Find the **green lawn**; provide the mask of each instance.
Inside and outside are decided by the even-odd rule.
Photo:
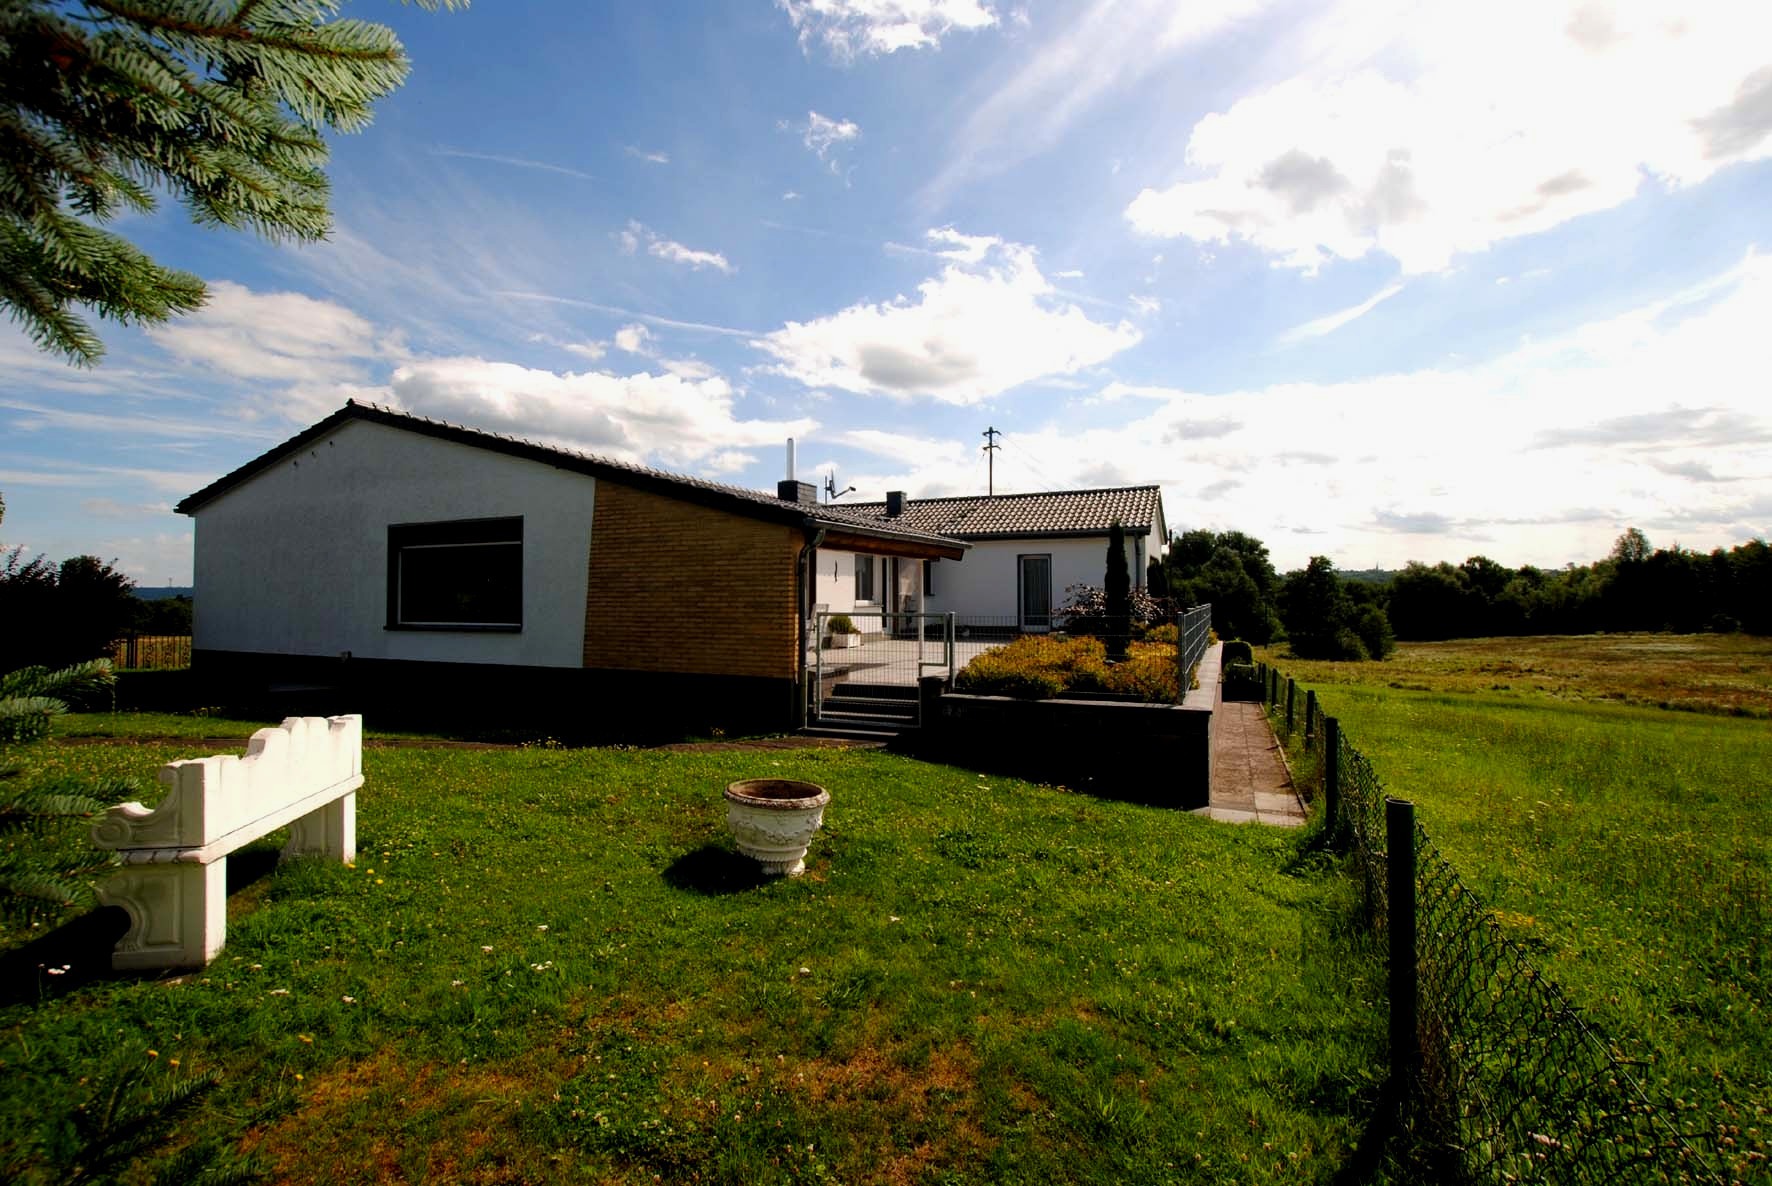
[[[1641,1074],[1652,1093],[1687,1104],[1692,1127],[1721,1126],[1716,1144],[1739,1178],[1771,1181],[1772,1124],[1772,738],[1763,719],[1606,705],[1608,687],[1593,686],[1593,700],[1571,700],[1552,687],[1430,692],[1387,686],[1422,660],[1405,652],[1403,664],[1338,664],[1333,683],[1315,683],[1326,712],[1340,719],[1346,738],[1371,760],[1387,791],[1416,801],[1420,821],[1472,888],[1496,909],[1503,927],[1627,1055],[1644,1063]],[[1455,644],[1433,644],[1440,679],[1455,683],[1496,662],[1498,639],[1469,644],[1462,676]],[[1669,640],[1669,655],[1703,650],[1704,640]],[[1631,670],[1625,678],[1640,688],[1657,680],[1653,668]],[[1763,683],[1763,671],[1742,667],[1739,683]],[[1278,659],[1288,674],[1307,666]]]
[[[179,980],[97,980],[71,987],[43,975],[37,996],[0,1008],[0,1169],[47,1181],[44,1151],[115,1061],[222,1071],[226,1082],[196,1114],[187,1135],[222,1134],[291,1182],[1221,1182],[1325,1182],[1345,1165],[1375,1099],[1385,1018],[1379,968],[1353,932],[1347,883],[1330,874],[1288,871],[1295,837],[862,751],[680,753],[536,748],[494,752],[368,750],[356,866],[285,866],[232,897],[228,947],[205,972]],[[726,836],[718,793],[726,782],[757,775],[811,778],[834,795],[803,878],[759,884]],[[151,771],[185,748],[44,745],[33,756],[48,771]]]

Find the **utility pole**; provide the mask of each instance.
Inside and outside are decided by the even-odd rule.
[[[987,494],[994,497],[994,451],[1001,449],[994,439],[1001,433],[993,427],[988,427],[982,435],[987,439],[987,444],[981,448],[987,453]]]

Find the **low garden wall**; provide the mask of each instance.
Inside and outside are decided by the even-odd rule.
[[[1035,700],[941,692],[939,678],[925,681],[923,725],[915,742],[918,756],[1114,798],[1187,809],[1208,806],[1211,786],[1215,708],[1219,700],[1220,647],[1209,647],[1197,670],[1198,687],[1190,690],[1181,705],[1071,698]]]

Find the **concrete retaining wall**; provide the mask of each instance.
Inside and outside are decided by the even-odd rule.
[[[1213,773],[1215,711],[1218,701],[1220,647],[1210,647],[1197,672],[1198,688],[1190,690],[1181,706],[1072,699],[1030,700],[940,692],[938,680],[926,681],[922,732],[915,745],[919,756],[1115,798],[1186,809],[1208,806]]]

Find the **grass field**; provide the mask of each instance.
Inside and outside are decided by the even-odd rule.
[[[182,1135],[222,1137],[288,1182],[1319,1182],[1346,1166],[1382,1076],[1382,986],[1371,954],[1353,934],[1348,886],[1327,872],[1290,871],[1294,838],[865,751],[677,753],[534,748],[499,752],[369,750],[359,808],[359,856],[353,868],[306,863],[279,868],[231,897],[228,946],[207,971],[179,979],[89,979],[34,970],[0,1009],[0,1178],[46,1182],[76,1109],[92,1101],[108,1067],[142,1064],[165,1076],[217,1069],[225,1078]],[[762,883],[730,849],[718,793],[729,780],[760,775],[811,778],[835,796],[803,879]],[[45,745],[33,753],[41,772],[150,772],[188,748]]]
[[[1269,662],[1280,662],[1287,674],[1309,686],[1337,684],[1381,685],[1402,690],[1494,694],[1501,699],[1606,703],[1764,719],[1772,718],[1772,638],[1743,635],[1676,635],[1642,633],[1580,636],[1541,636],[1401,644],[1396,654],[1380,664],[1313,662],[1263,655]]]
[[[1347,740],[1370,758],[1388,792],[1415,800],[1422,824],[1472,887],[1497,910],[1502,926],[1642,1068],[1648,1087],[1722,1126],[1716,1145],[1742,1181],[1772,1181],[1772,917],[1772,735],[1763,718],[1772,671],[1772,641],[1724,637],[1604,636],[1591,639],[1492,640],[1405,646],[1396,660],[1378,664],[1314,664],[1275,658],[1282,671],[1317,691],[1327,713],[1340,718]],[[1679,712],[1630,705],[1663,692]]]

